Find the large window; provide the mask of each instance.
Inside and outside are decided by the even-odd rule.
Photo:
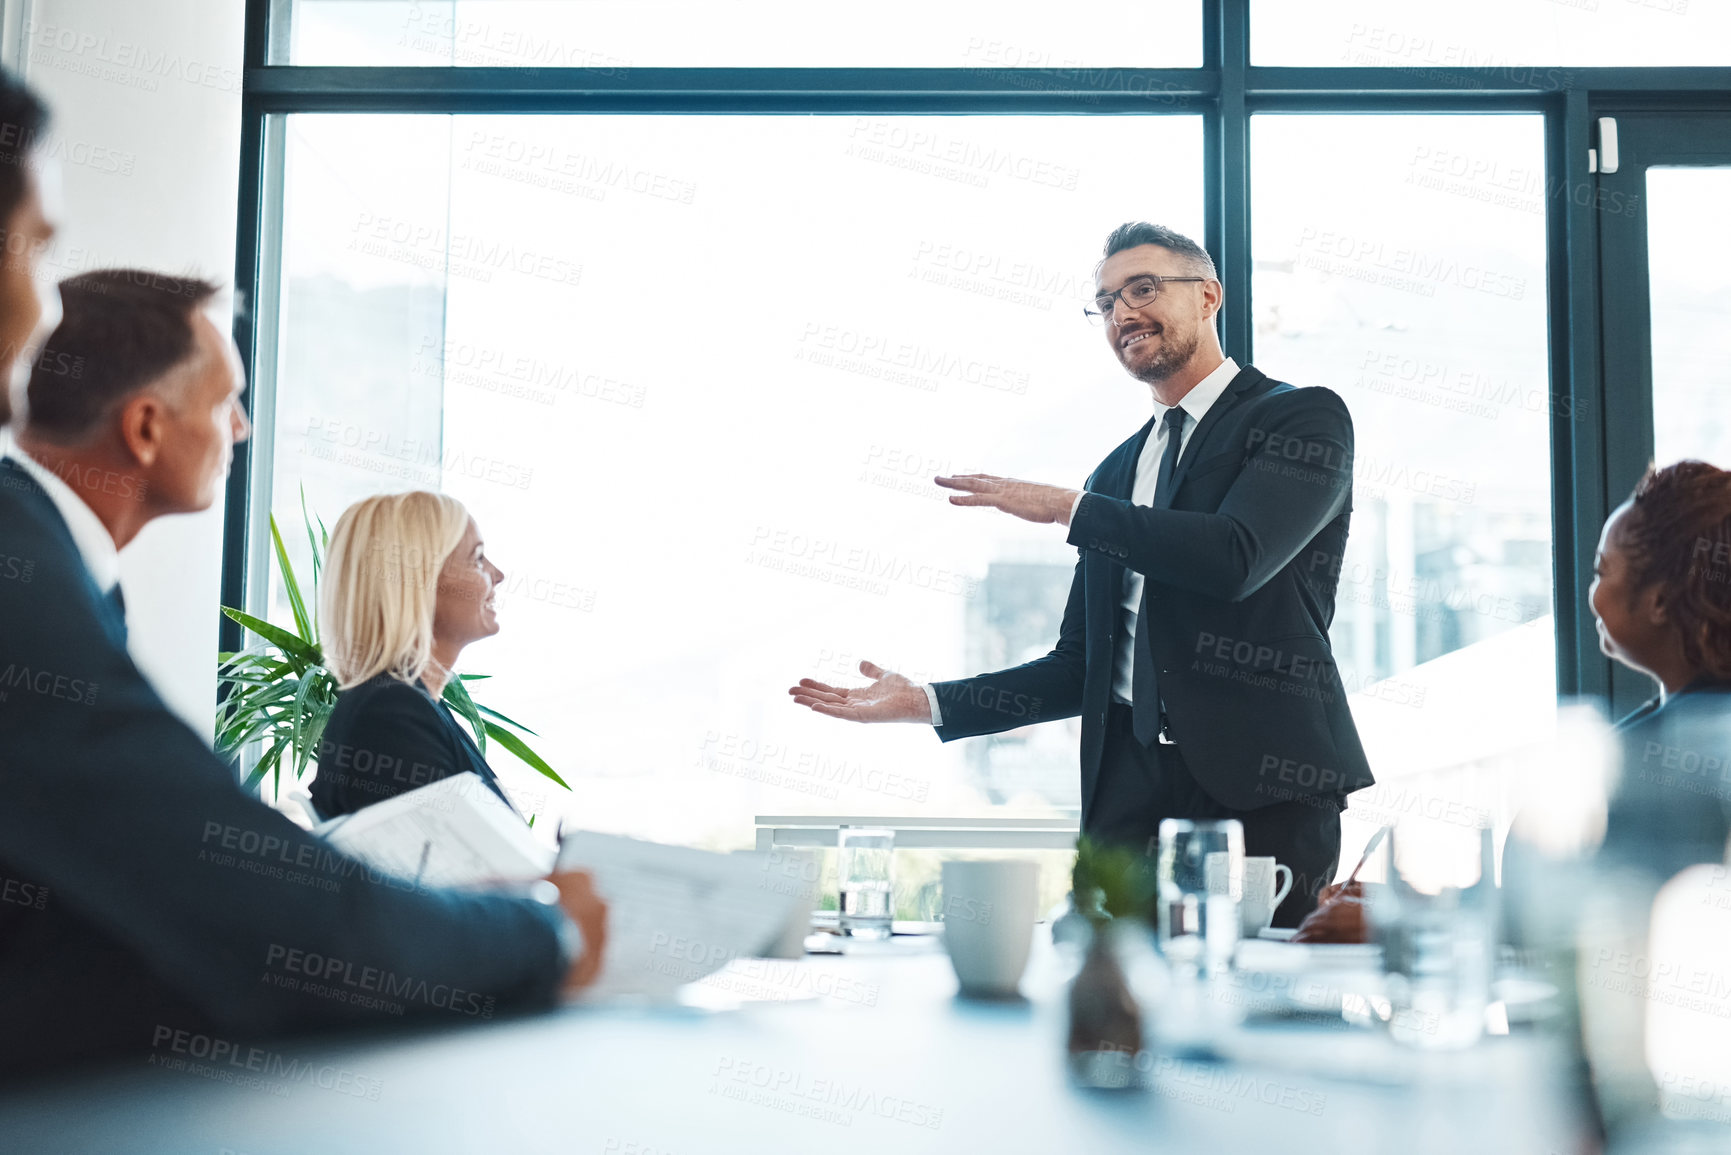
[[[1352,529],[1337,595],[1332,644],[1378,782],[1348,809],[1361,834],[1418,812],[1503,820],[1509,763],[1548,739],[1556,700],[1552,584],[1550,425],[1572,408],[1550,389],[1546,355],[1543,124],[1538,116],[1258,116],[1252,123],[1255,355],[1264,370],[1300,384],[1329,385],[1347,401],[1356,432]],[[1335,153],[1326,182],[1296,179],[1324,146]]]
[[[1375,823],[1439,815],[1443,837],[1510,813],[1526,748],[1548,740],[1558,692],[1610,696],[1585,592],[1602,517],[1652,456],[1727,453],[1712,340],[1725,326],[1721,169],[1644,171],[1642,121],[1731,111],[1731,15],[1717,3],[1503,0],[1444,5],[1158,0],[1084,18],[1047,4],[888,5],[848,17],[770,0],[260,0],[249,44],[240,278],[266,306],[241,336],[259,381],[261,445],[233,484],[225,598],[268,607],[258,511],[298,519],[300,494],[328,521],[358,496],[414,485],[442,488],[471,505],[507,578],[504,634],[467,654],[499,706],[542,730],[541,748],[577,787],[568,797],[499,756],[530,810],[660,838],[741,846],[756,814],[949,816],[1064,814],[1077,803],[1074,722],[942,746],[920,727],[848,727],[799,712],[781,693],[801,673],[842,681],[866,658],[924,679],[997,668],[1046,651],[1055,635],[1074,556],[1057,531],[945,505],[930,476],[975,468],[1073,484],[1147,416],[1147,401],[1077,315],[1105,232],[1127,218],[1164,221],[1208,243],[1227,286],[1225,350],[1282,379],[1339,391],[1357,425],[1354,522],[1333,628],[1335,651],[1381,785],[1357,799],[1343,854]],[[1621,308],[1599,267],[1628,251],[1651,254],[1651,300]],[[1654,389],[1613,367],[1630,319],[1651,317]],[[1622,175],[1608,125],[1626,117]]]
[[[1148,415],[1147,390],[1126,377],[1080,311],[1107,230],[1148,215],[1200,236],[1202,135],[1198,118],[829,117],[825,118],[294,116],[287,125],[283,303],[273,486],[278,517],[298,519],[301,491],[328,523],[358,496],[417,485],[445,490],[470,506],[506,579],[502,635],[467,652],[497,707],[542,731],[541,750],[577,789],[548,792],[530,770],[505,767],[533,809],[665,839],[722,842],[748,836],[752,815],[803,812],[956,815],[1009,804],[1019,813],[1077,806],[1075,722],[944,747],[923,727],[852,728],[794,707],[783,690],[802,674],[845,681],[863,657],[922,678],[958,676],[1043,654],[1053,643],[1076,556],[1058,531],[947,504],[932,475],[978,469],[1075,485]]]
[[[1655,461],[1667,463],[1687,457],[1700,458],[1724,467],[1731,466],[1731,405],[1727,404],[1731,375],[1725,366],[1724,336],[1731,313],[1731,224],[1727,223],[1724,206],[1731,201],[1731,167],[1653,168],[1647,175],[1648,248],[1650,264]]]
[[[1191,0],[1139,0],[1133,19],[1144,35],[1126,36],[1121,13],[1083,17],[1061,5],[994,0],[890,0],[847,12],[793,0],[294,0],[279,4],[279,33],[274,48],[279,64],[332,65],[563,67],[610,74],[629,67],[868,67],[901,66],[1043,70],[1059,78],[1068,70],[1108,67],[1192,67],[1201,63],[1201,6]]]
[[[1452,79],[1463,88],[1496,87],[1511,79],[1554,91],[1575,83],[1567,67],[1718,65],[1731,64],[1731,7],[1708,0],[1453,0],[1445,4],[1391,4],[1384,0],[1313,0],[1299,5],[1285,0],[1252,0],[1253,61],[1257,64],[1464,70]]]

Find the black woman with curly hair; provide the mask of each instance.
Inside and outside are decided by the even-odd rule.
[[[1656,680],[1660,693],[1617,724],[1624,743],[1623,777],[1611,806],[1605,851],[1669,873],[1695,862],[1723,862],[1731,811],[1731,472],[1688,459],[1645,474],[1631,497],[1609,517],[1600,539],[1590,597],[1604,653]]]

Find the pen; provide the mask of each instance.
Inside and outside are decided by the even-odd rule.
[[[414,882],[419,885],[430,855],[431,847],[431,840],[424,842]]]
[[[1348,886],[1355,880],[1359,872],[1382,841],[1389,833],[1391,828],[1385,825],[1377,830],[1368,842],[1360,859],[1343,885]]]

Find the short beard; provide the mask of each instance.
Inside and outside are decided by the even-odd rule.
[[[1154,359],[1140,366],[1127,369],[1134,378],[1146,384],[1155,385],[1163,383],[1183,369],[1197,353],[1200,343],[1200,334],[1195,328],[1189,331],[1187,341],[1174,338],[1172,331],[1169,327],[1162,332],[1163,345]]]

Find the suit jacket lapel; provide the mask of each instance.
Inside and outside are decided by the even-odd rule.
[[[105,632],[116,646],[124,651],[128,647],[124,618],[103,591],[97,589],[84,563],[83,556],[64,518],[49,496],[32,477],[9,458],[0,456],[0,485],[21,495],[23,500],[35,502],[47,517],[83,579],[88,597],[95,605]]]
[[[491,768],[468,729],[458,717],[453,709],[441,698],[437,703],[437,708],[444,712],[445,718],[457,735],[458,747],[469,763],[467,768],[474,773],[514,812],[523,817],[505,792],[496,774]]]
[[[1103,461],[1091,480],[1090,490],[1104,496],[1127,500],[1132,497],[1137,463],[1153,427],[1151,417],[1134,438],[1123,444]],[[1122,565],[1090,550],[1086,555],[1086,570],[1089,596],[1105,599],[1106,604],[1114,603],[1119,595],[1115,591],[1122,574]]]
[[[1107,496],[1128,500],[1132,497],[1137,463],[1154,426],[1152,416],[1132,440],[1124,446],[1104,464],[1096,480],[1095,491]]]
[[[1222,394],[1209,409],[1186,445],[1183,453],[1175,468],[1168,489],[1156,499],[1156,508],[1170,508],[1173,499],[1179,490],[1191,464],[1201,457],[1208,437],[1219,424],[1226,413],[1237,405],[1246,391],[1267,378],[1252,366],[1245,366],[1233,379]]]

